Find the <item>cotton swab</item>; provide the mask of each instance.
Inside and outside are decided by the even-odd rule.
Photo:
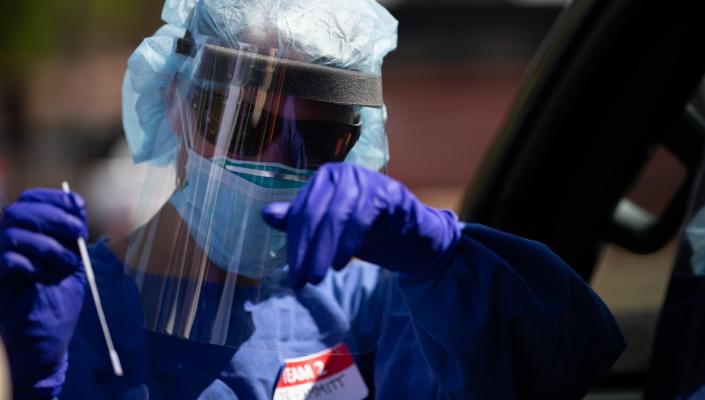
[[[77,241],[81,258],[85,268],[86,276],[93,298],[104,337],[109,351],[109,355],[113,370],[116,376],[123,376],[123,371],[119,357],[114,347],[108,327],[99,294],[92,266],[87,250],[85,241],[82,237],[78,237]],[[65,193],[70,193],[70,188],[68,182],[64,181],[62,184],[62,188]]]

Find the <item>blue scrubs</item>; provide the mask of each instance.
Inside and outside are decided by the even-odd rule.
[[[268,277],[257,300],[244,289],[236,300],[241,306],[240,326],[232,326],[230,339],[239,343],[236,347],[215,346],[153,333],[142,328],[141,300],[133,280],[123,275],[123,267],[102,241],[92,246],[91,254],[109,324],[127,376],[113,376],[92,302],[86,300],[76,333],[69,347],[69,370],[61,399],[271,399],[286,359],[296,355],[312,354],[344,341],[356,356],[358,367],[377,398],[552,399],[580,399],[607,371],[624,348],[623,338],[610,312],[593,291],[561,260],[545,246],[479,225],[468,224],[448,269],[436,277],[422,278],[393,273],[357,260],[338,273],[331,270],[322,284],[297,290],[281,289],[284,273]],[[268,287],[277,287],[277,292],[268,293]]]

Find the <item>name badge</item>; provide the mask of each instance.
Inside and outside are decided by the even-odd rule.
[[[318,400],[341,399],[351,399],[358,400],[366,398],[369,392],[351,354],[345,344],[341,343],[335,347],[304,357],[285,360],[285,364],[273,396],[273,400],[293,400],[314,399]]]

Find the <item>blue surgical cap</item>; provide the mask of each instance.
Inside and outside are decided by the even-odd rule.
[[[132,156],[136,163],[146,162],[155,166],[169,165],[174,159],[178,145],[176,135],[171,132],[166,114],[168,91],[176,76],[188,75],[187,57],[176,51],[177,41],[189,32],[197,45],[205,43],[239,49],[246,43],[275,51],[278,57],[380,75],[384,57],[397,47],[397,21],[385,8],[372,0],[166,0],[161,17],[167,23],[152,36],[145,39],[130,57],[123,83],[123,125]],[[376,108],[361,108],[361,137],[348,155],[347,160],[372,169],[381,169],[389,160],[388,144],[384,129],[386,111],[384,107]]]

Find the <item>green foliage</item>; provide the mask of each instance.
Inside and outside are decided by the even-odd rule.
[[[40,54],[45,53],[56,47],[58,39],[56,32],[57,26],[56,15],[58,11],[56,2],[37,0],[26,0],[22,1],[10,1],[3,5],[3,11],[0,15],[0,51],[2,55],[0,62],[4,70],[10,69],[23,70]]]
[[[159,16],[162,0],[12,0],[4,3],[0,19],[0,73],[20,78],[29,72],[36,62],[43,58],[59,52],[69,52],[96,46],[127,44],[133,45],[156,28],[159,24]]]

